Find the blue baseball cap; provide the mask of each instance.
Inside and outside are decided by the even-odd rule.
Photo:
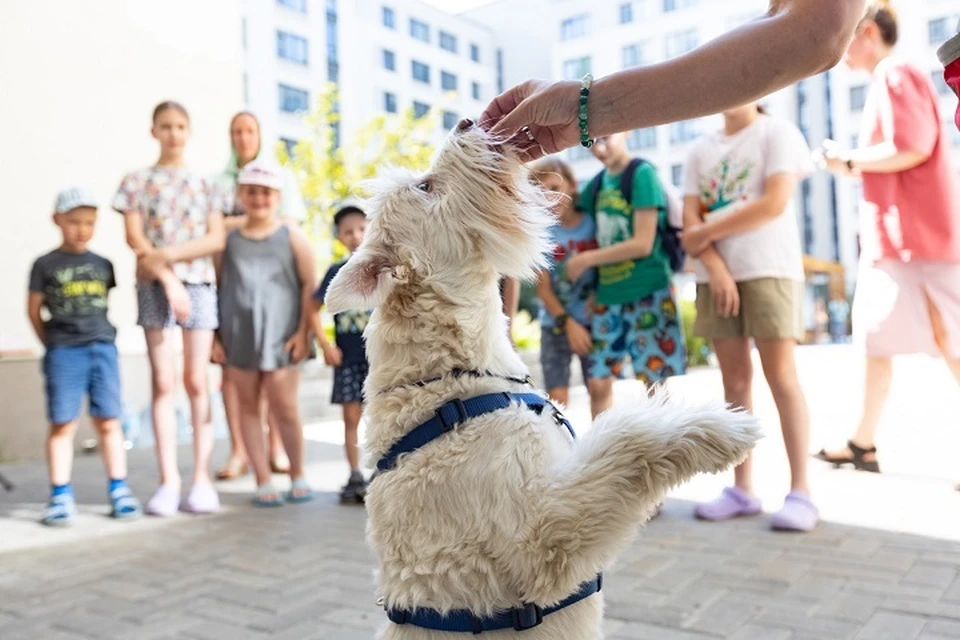
[[[56,199],[54,210],[56,214],[62,214],[80,207],[89,207],[97,209],[98,205],[96,197],[89,188],[82,186],[73,186],[64,189],[59,192]]]

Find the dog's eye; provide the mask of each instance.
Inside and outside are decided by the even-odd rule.
[[[433,184],[431,180],[424,180],[416,185],[417,189],[425,193],[430,193],[433,189]]]

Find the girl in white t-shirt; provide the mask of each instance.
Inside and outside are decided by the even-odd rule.
[[[781,510],[772,517],[775,530],[810,531],[818,523],[818,510],[810,500],[807,479],[809,424],[806,402],[795,371],[794,346],[804,335],[802,308],[804,269],[793,196],[797,183],[812,171],[811,153],[801,133],[792,124],[768,116],[755,102],[724,113],[724,129],[698,140],[688,159],[684,193],[684,248],[697,259],[697,314],[695,333],[711,340],[721,368],[726,401],[751,411],[752,372],[751,340],[756,343],[764,373],[779,411],[791,472],[791,489]],[[735,469],[735,483],[713,501],[697,506],[696,516],[710,521],[760,514],[762,505],[752,490],[751,457]]]

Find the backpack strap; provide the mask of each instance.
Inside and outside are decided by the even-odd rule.
[[[628,205],[632,208],[632,198],[634,177],[638,169],[646,163],[645,159],[637,158],[632,158],[622,174],[621,178],[620,189],[623,196]]]
[[[584,200],[593,208],[587,213],[596,214],[600,189],[605,170],[601,170],[591,179],[586,188],[586,192],[590,196]]]

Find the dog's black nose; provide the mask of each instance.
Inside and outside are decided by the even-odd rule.
[[[456,128],[457,131],[464,131],[471,128],[475,125],[474,121],[468,118],[466,118],[461,120],[458,124]]]

